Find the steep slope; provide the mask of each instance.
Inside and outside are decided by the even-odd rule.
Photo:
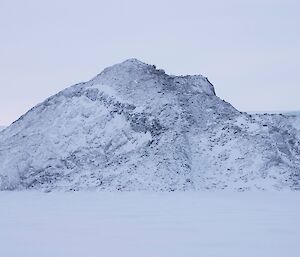
[[[59,189],[66,190],[96,189],[103,190],[184,190],[227,189],[237,190],[260,189],[295,189],[299,188],[300,160],[300,133],[288,117],[281,115],[249,115],[238,111],[229,104],[217,97],[213,87],[204,76],[169,76],[163,71],[134,59],[131,59],[108,68],[88,82],[75,85],[54,95],[32,109],[9,127],[0,133],[0,189],[24,189],[31,188],[47,190]]]

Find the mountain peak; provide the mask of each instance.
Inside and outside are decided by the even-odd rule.
[[[93,84],[97,84],[101,85],[103,84],[120,89],[123,93],[121,94],[127,94],[136,90],[143,88],[143,93],[150,93],[155,86],[159,91],[162,90],[171,91],[180,93],[185,92],[201,92],[210,95],[215,95],[215,91],[213,85],[209,82],[207,78],[201,75],[192,75],[178,76],[166,74],[163,69],[157,69],[155,65],[151,65],[143,62],[135,58],[130,58],[118,64],[116,64],[105,69],[92,80]],[[144,83],[139,83],[141,81]]]
[[[147,66],[150,65],[141,61],[136,58],[130,58],[120,63],[120,65],[132,65],[143,66]]]
[[[113,65],[104,69],[99,75],[109,73],[131,72],[134,72],[143,71],[143,72],[151,70],[153,71],[157,68],[153,65],[148,64],[141,61],[135,58],[130,58],[120,63],[116,64]]]

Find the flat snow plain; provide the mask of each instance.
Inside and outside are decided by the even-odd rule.
[[[91,192],[70,193],[0,192],[0,256],[7,257],[107,257],[228,257],[266,257],[299,256],[300,230],[300,193],[285,192],[271,193],[184,192],[162,193],[147,193],[143,192],[125,193]]]

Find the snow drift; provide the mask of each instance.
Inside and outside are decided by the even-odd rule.
[[[54,189],[69,190],[96,189],[101,190],[153,190],[158,191],[228,189],[242,191],[252,189],[266,190],[299,189],[300,173],[300,133],[299,118],[280,115],[251,115],[240,112],[226,102],[218,98],[211,83],[204,76],[171,76],[151,65],[145,64],[135,59],[131,59],[106,69],[90,81],[77,84],[60,92],[33,108],[10,126],[0,132],[0,189],[5,190],[34,188],[49,191]]]

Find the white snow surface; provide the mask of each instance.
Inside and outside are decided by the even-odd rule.
[[[281,193],[255,192],[236,193],[222,192],[166,192],[162,193],[130,192],[79,192],[71,193],[53,192],[48,194],[36,192],[0,192],[0,256],[11,257],[64,257],[68,256],[77,257],[155,257],[258,257],[270,257],[299,256],[300,220],[300,196],[298,192]]]
[[[0,131],[1,131],[5,129],[5,126],[0,126]]]
[[[40,189],[45,191],[60,190],[68,191],[87,190],[124,191],[227,190],[243,191],[248,190],[292,190],[299,189],[300,173],[300,143],[299,120],[288,115],[271,114],[261,115],[252,115],[240,112],[226,102],[217,97],[211,83],[202,75],[186,76],[171,76],[151,65],[145,64],[133,58],[106,69],[90,81],[77,84],[60,92],[33,108],[10,126],[0,132],[0,190]]]

